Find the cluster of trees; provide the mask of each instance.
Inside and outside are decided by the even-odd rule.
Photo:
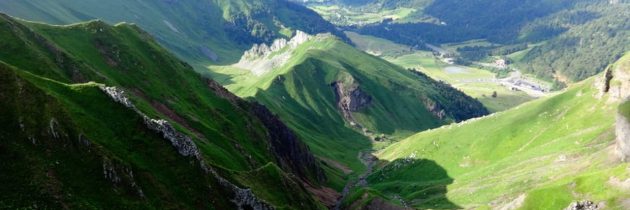
[[[223,26],[224,30],[229,34],[231,39],[240,44],[249,45],[256,43],[270,43],[277,38],[281,37],[280,31],[282,27],[301,30],[310,34],[323,33],[327,32],[332,33],[344,40],[349,40],[346,36],[333,25],[329,22],[325,20],[315,12],[305,7],[292,2],[282,1],[269,1],[270,4],[253,6],[247,10],[241,10],[235,9],[229,12],[229,16]]]
[[[521,43],[521,44],[498,46],[470,46],[460,47],[456,49],[462,59],[473,61],[478,61],[483,59],[489,56],[503,56],[524,50],[528,48],[528,43]]]
[[[564,12],[550,19],[540,25],[567,25],[567,31],[549,40],[543,45],[534,48],[526,54],[521,62],[525,64],[524,71],[550,79],[559,74],[573,81],[578,81],[594,75],[604,70],[606,66],[615,61],[630,49],[630,12],[630,4],[619,4],[615,5],[601,4],[595,4],[587,7],[582,11]],[[583,17],[574,14],[588,14],[584,11],[588,11],[590,18],[597,18],[585,22]]]
[[[454,88],[449,84],[442,81],[435,81],[428,76],[425,74],[415,69],[406,69],[421,78],[421,81],[433,81],[435,82],[427,82],[433,87],[429,89],[437,91],[436,93],[430,93],[429,99],[430,98],[435,101],[444,102],[438,105],[452,115],[451,117],[457,121],[460,121],[468,119],[472,116],[483,116],[489,114],[489,111],[477,100],[461,92]],[[451,110],[459,110],[455,112]]]
[[[370,25],[358,28],[359,32],[391,39],[406,44],[422,41],[435,44],[464,41],[474,39],[484,39],[497,43],[515,43],[519,38],[521,29],[530,22],[570,7],[580,1],[566,0],[505,0],[501,1],[485,0],[474,1],[464,0],[443,0],[441,1],[434,1],[426,6],[423,10],[425,14],[439,19],[442,23],[409,23],[393,24],[388,22]],[[556,34],[556,28],[551,28],[549,32],[543,34]]]

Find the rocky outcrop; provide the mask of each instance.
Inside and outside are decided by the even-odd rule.
[[[169,140],[172,146],[176,148],[179,153],[183,156],[190,157],[194,157],[201,158],[200,155],[201,155],[198,149],[194,143],[191,138],[175,130],[171,124],[167,121],[162,119],[151,119],[145,116],[144,119],[145,124],[149,128],[161,134],[162,134],[163,138]]]
[[[152,119],[137,109],[131,101],[125,95],[125,91],[116,87],[111,87],[101,86],[100,89],[115,101],[134,111],[143,118],[145,125],[150,129],[161,135],[164,139],[169,141],[173,147],[177,150],[179,154],[185,157],[191,157],[195,159],[206,173],[211,175],[224,187],[233,193],[233,198],[231,201],[240,209],[250,209],[261,210],[272,209],[274,208],[262,200],[257,198],[253,192],[249,189],[244,189],[237,186],[221,176],[205,162],[198,148],[191,138],[175,129],[168,121],[161,119]],[[104,175],[114,182],[120,179],[117,173],[105,162],[103,163]]]
[[[121,164],[106,157],[103,157],[103,166],[102,164],[104,178],[109,181],[116,186],[125,185],[135,193],[138,197],[144,198],[145,196],[144,192],[140,187],[135,180],[134,175],[132,169]]]
[[[575,201],[577,202],[573,202],[564,210],[594,210],[603,209],[604,207],[603,203],[599,203],[597,204],[592,201]]]
[[[343,83],[337,82],[332,85],[336,91],[340,108],[345,111],[350,112],[358,112],[361,108],[366,107],[370,104],[372,99],[370,95],[359,89],[358,85],[352,85],[349,87],[343,85]]]
[[[630,119],[622,113],[618,113],[616,119],[616,127],[615,131],[616,137],[616,151],[618,155],[622,161],[630,161]],[[630,104],[630,101],[625,103],[626,106]]]
[[[164,139],[168,140],[177,150],[180,155],[187,157],[194,157],[198,159],[198,160],[202,160],[199,150],[194,143],[191,138],[186,135],[179,132],[167,121],[162,119],[153,119],[149,117],[136,108],[130,99],[125,96],[125,91],[119,88],[115,87],[111,87],[101,86],[100,89],[105,93],[113,100],[117,102],[134,111],[143,118],[145,125],[150,129],[162,135]]]
[[[360,110],[365,107],[369,106],[372,101],[372,97],[360,89],[358,82],[356,82],[352,76],[348,76],[344,81],[338,81],[333,83],[332,86],[336,95],[337,105],[341,112],[344,119],[352,125],[362,129],[362,126],[358,124],[352,115],[352,113]]]
[[[116,102],[121,104],[125,106],[126,107],[131,108],[135,111],[137,111],[137,110],[133,104],[124,94],[124,90],[115,87],[111,87],[101,86],[100,89],[104,92],[112,99]]]
[[[600,98],[605,95],[609,95],[608,102],[615,102],[624,101],[630,99],[630,61],[621,61],[613,65],[608,67],[605,71],[603,76],[599,78],[595,85],[599,92],[598,97]]]
[[[281,50],[288,46],[294,48],[305,42],[309,41],[309,40],[314,37],[306,33],[298,30],[295,33],[294,37],[289,40],[283,38],[277,39],[270,45],[264,43],[260,44],[254,44],[251,49],[245,52],[241,59],[242,60],[253,60],[265,57],[273,53]]]
[[[291,57],[292,51],[300,45],[310,40],[316,40],[332,36],[329,34],[320,34],[313,36],[298,30],[290,41],[283,38],[277,39],[270,45],[264,43],[260,44],[254,44],[252,48],[244,53],[239,62],[233,65],[236,67],[249,70],[255,75],[261,75],[270,71],[287,63]]]
[[[630,160],[630,120],[626,112],[627,111],[625,107],[627,107],[630,99],[630,59],[626,59],[622,58],[620,61],[610,66],[605,70],[604,75],[597,79],[594,86],[600,91],[596,96],[599,98],[603,98],[604,96],[608,96],[608,103],[615,103],[622,102],[616,117],[616,121],[615,130],[616,136],[615,153],[622,161],[626,161]]]
[[[421,100],[428,112],[429,111],[434,116],[439,119],[442,120],[446,119],[447,116],[445,111],[440,104],[431,99],[424,97],[425,98],[421,98]]]

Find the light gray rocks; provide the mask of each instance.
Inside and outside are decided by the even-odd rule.
[[[313,37],[301,31],[296,31],[295,37],[288,41],[286,39],[282,38],[275,40],[269,47],[266,43],[258,44],[254,44],[252,48],[244,53],[239,62],[233,66],[240,68],[250,70],[253,74],[258,76],[268,72],[275,68],[282,66],[290,59],[292,50],[301,44],[310,40]]]
[[[129,108],[133,108],[135,112],[136,111],[135,107],[131,101],[123,94],[125,94],[124,90],[120,89],[116,87],[112,87],[100,86],[100,89],[116,102],[120,103]]]
[[[277,39],[270,45],[264,43],[260,44],[254,44],[252,48],[244,53],[239,62],[233,65],[238,68],[250,70],[254,75],[259,76],[268,72],[287,63],[291,57],[293,50],[302,44],[310,40],[317,39],[322,39],[331,36],[330,34],[320,34],[313,36],[298,30],[293,37],[289,40],[283,38]]]
[[[194,143],[191,138],[175,130],[171,124],[167,121],[162,119],[151,119],[145,116],[144,115],[145,124],[151,129],[163,135],[163,137],[171,142],[172,146],[176,148],[179,153],[183,156],[190,157],[196,157],[200,156],[200,152]]]
[[[564,210],[595,210],[602,209],[604,205],[602,204],[604,203],[599,203],[597,204],[592,201],[575,201],[577,202],[573,202]]]
[[[603,77],[598,78],[598,81],[594,84],[599,91],[597,97],[601,98],[608,94],[608,103],[613,103],[622,102],[630,100],[630,61],[624,60],[608,67],[605,71]],[[623,161],[630,161],[630,123],[629,119],[620,113],[617,113],[616,120],[615,133],[616,137],[615,152],[618,158],[619,158]]]
[[[57,139],[61,136],[60,135],[57,131],[58,125],[58,121],[57,123],[56,119],[52,118],[49,122],[49,132],[52,136],[53,138]]]
[[[598,80],[595,85],[600,92],[597,96],[600,98],[608,93],[609,97],[608,102],[617,102],[626,100],[630,99],[630,69],[626,66],[630,65],[630,62],[621,62],[615,65],[609,67],[605,71],[603,77],[598,78]]]
[[[269,210],[274,208],[256,198],[252,191],[249,189],[242,189],[235,186],[230,183],[227,183],[232,186],[234,187],[232,188],[235,193],[235,198],[231,201],[236,204],[239,210],[247,209],[262,210]]]
[[[616,119],[616,127],[615,131],[616,135],[616,151],[621,160],[625,162],[630,161],[630,119],[624,116],[620,113],[618,113]]]
[[[134,191],[139,196],[143,198],[146,196],[143,191],[140,187],[135,180],[132,169],[128,167],[116,162],[115,160],[111,160],[103,156],[103,176],[115,185],[125,185]]]
[[[175,147],[180,154],[187,157],[195,157],[200,159],[200,153],[198,149],[194,143],[191,138],[177,131],[168,121],[161,119],[152,119],[137,109],[134,105],[125,95],[124,90],[115,87],[111,87],[101,86],[100,89],[116,102],[117,102],[133,110],[141,116],[144,120],[145,125],[150,129],[155,131],[163,136],[167,140]]]

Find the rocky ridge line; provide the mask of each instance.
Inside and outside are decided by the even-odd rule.
[[[135,112],[142,117],[146,126],[150,129],[162,135],[164,139],[168,140],[177,150],[179,154],[185,157],[194,157],[199,163],[201,168],[207,173],[215,177],[222,186],[228,188],[234,193],[234,197],[231,201],[240,209],[252,209],[259,210],[274,209],[273,207],[255,196],[251,189],[246,189],[240,188],[219,175],[216,171],[207,165],[203,159],[199,150],[190,137],[177,131],[168,121],[161,119],[154,119],[150,118],[135,107],[135,106],[125,95],[124,90],[114,87],[100,86],[99,88],[114,101],[121,104]]]
[[[238,63],[234,64],[233,66],[244,69],[250,70],[254,75],[259,76],[268,72],[287,63],[291,57],[292,51],[302,44],[311,40],[317,40],[333,36],[330,34],[326,34],[310,35],[302,31],[297,30],[294,36],[289,40],[283,38],[277,39],[270,45],[264,43],[260,44],[254,44],[251,49],[245,52]]]

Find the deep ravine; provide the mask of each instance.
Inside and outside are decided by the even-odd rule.
[[[344,188],[342,192],[342,196],[338,199],[336,204],[333,210],[340,210],[342,206],[343,200],[347,197],[351,190],[357,187],[363,187],[367,186],[367,177],[373,172],[373,168],[376,163],[378,159],[373,155],[373,151],[365,152],[367,151],[363,151],[359,153],[358,157],[362,164],[366,165],[366,170],[359,175],[357,179],[349,179]]]

